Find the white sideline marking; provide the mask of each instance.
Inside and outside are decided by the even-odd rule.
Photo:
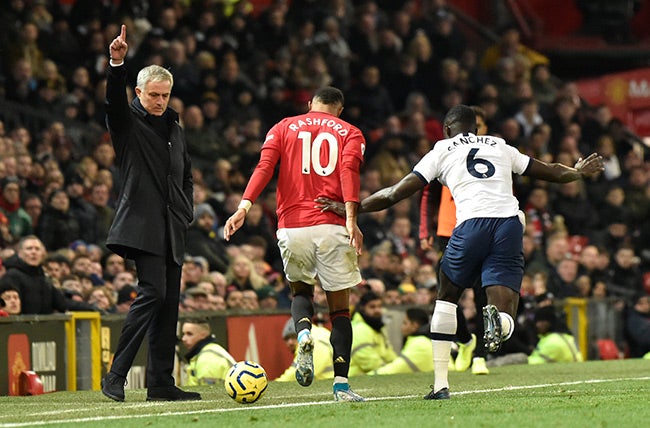
[[[65,419],[57,420],[8,423],[0,423],[0,427],[20,427],[50,425],[58,424],[91,422],[137,418],[214,413],[221,413],[239,411],[252,411],[264,409],[299,407],[318,405],[342,405],[334,401],[313,401],[311,402],[287,403],[252,407],[246,406],[222,409],[207,409],[144,414],[103,416]],[[498,388],[464,391],[454,391],[452,395],[464,395],[482,393],[509,391],[584,384],[590,384],[625,381],[650,380],[650,376],[610,379],[597,379],[532,385],[508,386]],[[399,396],[366,398],[366,401],[381,401],[422,397],[422,394]],[[134,408],[143,407],[157,407],[170,404],[165,402],[147,403],[120,404],[120,407]],[[78,409],[70,409],[56,412],[51,411],[35,413],[31,413],[30,416],[45,416],[53,414],[59,414],[63,412],[78,411]],[[196,403],[205,403],[216,400],[204,400]],[[94,409],[102,409],[106,406],[95,406]],[[116,405],[112,401],[105,404]]]

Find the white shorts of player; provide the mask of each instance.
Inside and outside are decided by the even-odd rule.
[[[349,237],[345,226],[327,224],[298,228],[282,228],[277,231],[278,245],[282,256],[285,274],[288,280],[292,282],[303,282],[315,286],[317,278],[324,291],[337,291],[355,286],[361,282],[361,277],[356,253],[354,248],[349,245]]]

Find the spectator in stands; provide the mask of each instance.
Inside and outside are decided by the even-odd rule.
[[[112,282],[118,274],[126,271],[126,263],[125,259],[118,255],[113,253],[107,253],[102,258],[103,274],[103,278]]]
[[[552,293],[555,297],[561,298],[572,297],[580,297],[580,292],[577,285],[578,275],[578,262],[572,258],[565,258],[560,260],[555,269],[555,270],[550,273],[548,281],[548,291]]]
[[[549,59],[543,55],[524,45],[521,41],[521,33],[515,24],[508,24],[500,28],[498,32],[500,38],[498,42],[486,49],[481,60],[481,65],[485,70],[489,71],[494,69],[501,58],[523,58],[529,69],[538,64],[550,64]]]
[[[630,217],[630,227],[637,227],[645,221],[650,214],[650,199],[647,194],[650,183],[650,176],[646,171],[645,167],[641,165],[630,167],[628,182],[624,185],[625,195],[625,200],[624,204],[628,209]]]
[[[78,173],[74,173],[69,175],[66,181],[66,192],[69,198],[70,210],[71,215],[77,219],[80,229],[80,238],[89,243],[97,243],[97,229],[96,224],[97,210],[92,204],[85,199],[84,194],[85,190],[83,177]]]
[[[21,306],[21,300],[19,290],[14,284],[13,286],[10,280],[0,279],[0,298],[4,303],[4,307],[1,309],[9,315],[19,315],[22,313]]]
[[[235,287],[228,287],[231,288],[227,292],[225,298],[226,304],[228,309],[245,309],[244,304],[243,294],[241,290],[240,290]]]
[[[45,254],[45,247],[38,237],[29,235],[19,241],[16,254],[4,261],[7,271],[3,278],[11,282],[18,288],[21,300],[23,314],[50,314],[56,311],[63,312],[70,310],[90,311],[97,310],[92,306],[86,303],[69,301],[60,290],[54,287],[42,269],[42,265]]]
[[[334,375],[332,360],[333,351],[330,342],[330,336],[331,332],[326,328],[314,323],[312,326],[311,332],[314,343],[313,355],[314,367],[314,380],[332,379]],[[294,357],[291,365],[275,380],[281,382],[290,382],[295,380],[296,365],[296,361],[298,353],[298,345],[297,336],[294,323],[292,319],[288,319],[283,329],[282,334],[283,341]]]
[[[401,326],[401,331],[404,342],[401,351],[394,360],[368,373],[369,374],[389,374],[423,372],[433,372],[433,357],[431,344],[431,340],[429,336],[429,317],[426,311],[420,308],[410,308],[406,310]]]
[[[41,215],[43,207],[43,203],[40,197],[36,194],[27,194],[23,199],[23,207],[25,211],[30,217],[32,230],[35,230],[38,224],[39,219]]]
[[[384,326],[382,310],[382,298],[372,291],[368,291],[362,296],[352,320],[353,338],[350,365],[350,376],[358,375],[371,372],[396,359],[397,355],[389,341]]]
[[[630,357],[635,358],[649,358],[650,348],[650,296],[645,293],[638,293],[632,300],[632,304],[628,309],[624,323],[625,336],[629,347]]]
[[[259,303],[257,291],[252,289],[242,289],[243,304],[243,308],[251,311],[255,311],[259,309]]]
[[[553,306],[549,305],[537,308],[534,313],[535,328],[539,337],[539,340],[534,350],[528,357],[528,364],[540,364],[562,362],[579,362],[583,361],[583,357],[577,347],[575,338],[568,332],[560,326],[560,322]]]
[[[89,200],[95,209],[97,214],[95,221],[96,237],[96,241],[93,243],[104,245],[111,225],[115,216],[115,210],[109,205],[110,195],[110,188],[106,183],[96,182],[91,187]]]
[[[581,182],[571,182],[559,185],[558,191],[552,204],[552,212],[563,217],[569,235],[576,235],[587,236],[595,227],[599,221],[598,212],[588,199],[584,190],[584,184]]]
[[[225,144],[215,129],[209,126],[205,122],[203,112],[199,106],[191,105],[186,108],[184,113],[183,120],[184,129],[188,146],[188,150],[192,159],[193,166],[201,169],[205,169],[219,159],[226,156],[225,148]]]
[[[91,289],[87,292],[84,300],[98,308],[102,313],[113,313],[117,312],[116,303],[112,290],[106,286],[99,286]]]
[[[616,250],[612,263],[613,275],[607,287],[608,291],[608,295],[620,298],[630,303],[635,296],[643,290],[643,284],[642,275],[639,266],[640,260],[635,251],[633,245],[623,245]]]
[[[137,288],[133,285],[127,284],[120,288],[117,294],[116,307],[116,312],[125,314],[128,313],[131,306],[135,300],[137,296]]]
[[[210,325],[206,319],[189,319],[184,322],[182,326],[182,336],[181,340],[187,352],[184,357],[184,361],[188,364],[185,368],[187,375],[187,380],[185,384],[189,386],[202,385],[212,385],[221,384],[225,378],[228,371],[236,362],[234,358],[219,344],[216,339],[211,333]]]
[[[39,220],[39,224],[37,228],[37,235],[41,239],[48,250],[55,250],[66,247],[72,242],[80,238],[81,234],[81,230],[78,220],[74,217],[70,211],[70,202],[67,193],[61,189],[56,189],[49,195],[48,202]]]
[[[361,72],[359,85],[351,88],[346,97],[346,108],[344,112],[344,119],[353,122],[365,133],[381,128],[385,118],[394,113],[394,108],[388,92],[381,82],[381,73],[377,66],[369,64],[365,66]]]
[[[21,206],[21,191],[19,179],[15,176],[7,176],[0,181],[1,192],[0,195],[0,212],[9,220],[9,229],[14,240],[17,240],[32,233],[33,231],[31,218],[25,210]]]
[[[229,287],[233,286],[240,290],[244,290],[249,289],[254,290],[258,290],[265,286],[269,285],[265,279],[257,272],[251,260],[246,255],[239,255],[233,259],[225,275]]]
[[[197,285],[185,290],[184,294],[184,298],[179,308],[179,309],[190,312],[195,311],[211,310],[211,304],[209,300],[209,293],[203,288]]]
[[[209,264],[209,270],[225,273],[228,269],[229,261],[227,251],[222,239],[216,234],[215,227],[217,219],[215,212],[208,203],[201,203],[195,207],[194,214],[194,220],[188,232],[186,251],[192,256],[201,256],[206,258]]]
[[[260,289],[256,291],[257,295],[258,305],[260,309],[278,309],[278,298],[276,290],[271,286],[265,286]]]

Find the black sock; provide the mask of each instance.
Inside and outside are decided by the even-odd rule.
[[[330,313],[330,319],[332,326],[332,330],[330,338],[330,342],[333,348],[333,356],[334,376],[348,377],[352,339],[352,330],[349,310],[343,310]]]
[[[291,306],[291,313],[295,324],[296,334],[305,329],[311,330],[311,321],[314,314],[314,310],[311,298],[311,296],[307,296],[300,294],[296,294],[293,298]]]
[[[456,310],[457,316],[457,327],[456,336],[455,340],[459,343],[463,344],[468,343],[471,339],[471,334],[468,328],[466,319],[460,306],[458,306]]]

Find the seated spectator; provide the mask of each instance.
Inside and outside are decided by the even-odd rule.
[[[73,216],[70,210],[70,203],[69,198],[65,191],[61,189],[56,189],[49,194],[48,202],[39,219],[39,223],[37,229],[37,235],[42,239],[43,243],[48,250],[56,250],[67,247],[70,243],[80,238],[80,228],[78,220]]]
[[[13,285],[8,281],[0,280],[0,298],[4,303],[2,309],[8,316],[15,315],[21,315],[21,301],[18,288]]]
[[[629,308],[625,322],[625,334],[629,348],[631,358],[648,358],[650,351],[650,296],[644,293],[640,293],[634,298],[633,305]]]
[[[16,176],[3,177],[0,183],[0,212],[8,219],[9,225],[9,230],[14,240],[18,240],[22,237],[33,233],[32,222],[30,215],[21,207],[20,191],[21,193],[20,182]]]
[[[394,360],[397,356],[388,339],[382,316],[382,301],[380,297],[369,290],[362,296],[352,319],[353,338],[349,376],[364,374],[373,371]]]
[[[105,286],[94,287],[94,288],[90,290],[90,293],[87,292],[85,301],[95,306],[104,313],[113,313],[117,311],[116,302],[114,298],[113,293],[111,289]]]
[[[255,310],[259,309],[259,303],[256,291],[251,289],[246,289],[242,291],[243,303],[244,309],[251,310]]]
[[[234,287],[228,291],[225,297],[226,305],[227,305],[227,309],[231,309],[236,310],[245,309],[244,305],[243,292],[235,287]]]
[[[229,261],[226,249],[221,238],[218,237],[215,230],[215,226],[217,218],[215,212],[209,204],[205,203],[201,203],[195,208],[194,221],[188,231],[186,252],[192,256],[204,256],[208,261],[210,271],[218,271],[224,273],[228,268]]]
[[[183,301],[183,310],[190,312],[194,311],[211,310],[211,304],[209,300],[209,293],[207,293],[203,287],[195,286],[185,290],[185,298]]]
[[[113,290],[117,293],[126,285],[137,286],[137,279],[133,271],[124,271],[115,275],[112,282]]]
[[[43,244],[36,236],[28,235],[19,241],[16,254],[5,260],[6,272],[3,278],[13,283],[19,291],[22,304],[22,314],[51,314],[56,311],[65,312],[70,310],[85,311],[96,311],[94,307],[84,302],[78,302],[66,299],[62,291],[56,288],[45,274],[42,268],[45,251]]]
[[[129,312],[130,307],[136,298],[137,296],[137,291],[135,287],[131,285],[127,284],[122,287],[118,292],[118,295],[116,303],[116,312],[125,314]]]
[[[191,319],[184,322],[182,328],[182,337],[181,341],[188,352],[185,354],[184,359],[187,363],[186,369],[187,377],[186,385],[192,386],[199,385],[213,385],[222,383],[228,371],[236,362],[234,358],[220,345],[217,342],[215,337],[211,333],[210,325],[207,320]]]
[[[256,271],[252,262],[249,258],[243,255],[240,255],[234,258],[226,273],[226,277],[228,286],[233,286],[240,290],[244,290],[248,289],[257,290],[268,284],[264,278]]]
[[[265,286],[257,290],[257,297],[260,310],[261,309],[277,309],[278,305],[278,300],[277,293],[272,286]]]
[[[433,372],[433,356],[431,342],[429,335],[429,316],[425,310],[418,308],[410,308],[406,310],[404,318],[401,325],[401,332],[403,337],[404,343],[400,352],[394,360],[368,373],[369,374],[389,374],[423,372]]]
[[[60,287],[62,291],[63,291],[67,298],[78,301],[85,301],[84,297],[84,289],[78,276],[73,274],[64,276],[60,278]]]
[[[539,341],[532,353],[528,357],[528,364],[540,364],[560,362],[579,362],[583,361],[582,355],[577,348],[575,338],[571,334],[566,332],[561,328],[559,320],[554,307],[551,305],[536,308],[534,316],[536,330],[539,337]]]
[[[314,367],[314,380],[333,379],[334,373],[332,362],[333,358],[333,350],[330,341],[331,330],[313,323],[311,332],[314,343],[313,355]],[[295,357],[292,364],[275,380],[281,382],[295,382],[296,362],[298,352],[297,341],[297,335],[293,319],[289,317],[282,332],[282,337],[287,347]]]

